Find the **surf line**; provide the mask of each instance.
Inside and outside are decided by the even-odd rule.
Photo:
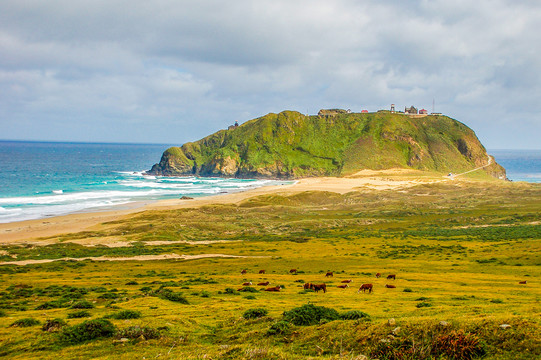
[[[244,256],[238,255],[216,254],[182,255],[171,253],[173,254],[149,255],[143,255],[128,257],[110,257],[106,256],[98,257],[69,258],[47,259],[41,259],[37,260],[33,259],[16,261],[0,262],[0,265],[20,265],[22,266],[32,264],[39,264],[48,263],[56,261],[82,261],[86,260],[99,261],[141,261],[164,260],[189,260],[209,258],[269,258],[272,256]]]

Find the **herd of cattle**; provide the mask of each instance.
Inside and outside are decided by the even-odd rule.
[[[309,283],[305,283],[303,286],[305,290],[314,290],[317,294],[321,289],[325,294],[327,291],[327,286],[325,283],[319,284]],[[357,293],[362,291],[363,293],[367,291],[370,293],[373,291],[373,284],[370,283],[366,283],[361,285]],[[352,281],[351,279],[341,280],[341,285],[337,285],[337,288],[346,289]],[[268,287],[264,289],[264,291],[275,292],[279,292],[282,286],[276,286],[274,287]],[[390,274],[385,278],[388,280],[396,280],[396,274]],[[258,286],[267,286],[271,283],[268,281],[257,283]],[[327,272],[325,277],[333,277],[335,273],[331,272]],[[242,284],[242,286],[251,286],[253,282],[249,281]],[[288,272],[291,274],[296,274],[298,269],[292,269]],[[396,288],[396,285],[386,284],[385,287],[388,288]],[[240,274],[244,275],[247,274],[247,269],[243,269]],[[267,272],[264,270],[259,270],[258,274],[264,274]],[[380,278],[382,275],[380,272],[375,275],[376,278]],[[243,290],[243,288],[240,288],[239,291]]]

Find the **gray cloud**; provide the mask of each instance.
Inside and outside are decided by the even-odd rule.
[[[464,122],[474,129],[488,148],[540,148],[541,123],[538,119],[541,66],[536,28],[541,18],[541,4],[535,1],[399,1],[376,2],[307,0],[303,1],[125,1],[4,1],[0,5],[0,138],[99,141],[183,142],[196,139],[225,126],[236,119],[242,121],[271,112],[290,109],[314,113],[321,107],[340,106],[355,110],[387,108],[391,103],[429,108],[436,99],[436,109]]]

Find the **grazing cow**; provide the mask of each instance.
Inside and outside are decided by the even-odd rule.
[[[527,283],[526,279],[525,281],[520,281],[519,284],[527,284]]]
[[[279,292],[281,288],[280,286],[275,286],[277,287],[266,288],[265,291],[274,292]]]
[[[245,270],[244,268],[241,272],[241,274],[246,274],[247,272],[246,268]]]
[[[251,280],[250,282],[246,282],[241,285],[245,286],[251,286],[252,284]]]
[[[388,288],[397,288],[395,287],[397,286],[393,285],[386,284],[385,287]]]
[[[271,283],[268,281],[264,282],[261,282],[256,285],[260,286],[267,286]]]
[[[376,275],[376,278],[380,278],[381,277],[381,273],[377,272],[379,273],[376,273],[375,277]]]
[[[327,272],[325,276],[326,277],[333,277],[333,272]]]
[[[387,279],[391,279],[395,280],[396,279],[396,275],[395,274],[391,274],[387,276]]]
[[[370,294],[371,293],[373,289],[373,285],[371,284],[362,284],[358,291],[358,294],[362,289],[363,293],[367,290],[368,290]]]
[[[345,285],[339,285],[336,287],[340,288],[345,289],[350,285],[346,284],[343,284]]]
[[[312,289],[312,285],[314,284],[310,283],[305,283],[303,287],[305,290],[310,289]]]
[[[259,270],[259,274],[265,274],[265,270]]]
[[[292,274],[293,273],[297,274],[295,273],[297,273],[297,269],[292,269],[288,272]]]
[[[326,293],[326,284],[324,283],[322,284],[311,284],[311,288],[316,292],[320,291],[318,290],[323,290],[324,293]]]
[[[341,283],[350,283],[353,281],[350,279],[346,280],[341,281]]]

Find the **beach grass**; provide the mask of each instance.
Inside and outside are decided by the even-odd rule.
[[[530,359],[541,356],[540,330],[541,264],[540,185],[498,182],[465,181],[452,183],[423,184],[399,190],[373,190],[366,188],[342,194],[323,191],[260,195],[235,204],[218,204],[192,208],[147,211],[105,224],[95,230],[56,236],[57,243],[45,246],[2,246],[2,261],[92,257],[119,257],[152,254],[222,254],[244,256],[239,258],[205,258],[189,260],[135,261],[61,261],[37,264],[0,266],[0,356],[16,359],[61,357],[76,358],[288,359],[339,358],[421,359],[440,358]],[[322,314],[338,314],[336,319],[328,315],[317,318],[317,325],[293,325],[283,312],[309,305],[326,308]],[[124,240],[130,247],[87,246],[95,239]],[[304,290],[304,282],[327,283],[327,293]],[[268,292],[256,283],[268,281],[283,288],[278,292]],[[356,293],[362,283],[373,283],[373,293]],[[17,326],[15,322],[34,318],[41,325]],[[78,333],[91,327],[97,337],[86,339]],[[58,327],[42,330],[43,323],[57,318]],[[346,289],[337,288],[342,280],[353,280]],[[396,274],[396,280],[386,280],[388,274]],[[114,326],[114,333],[108,332],[108,322]],[[329,270],[335,273],[333,277],[324,277]],[[246,291],[245,281],[253,284]]]

